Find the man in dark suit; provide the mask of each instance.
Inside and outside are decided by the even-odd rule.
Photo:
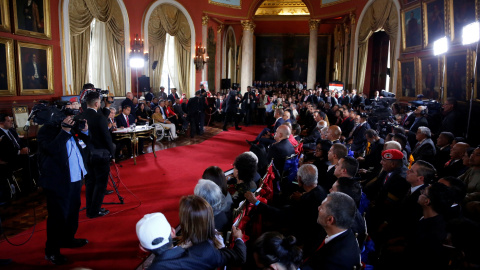
[[[190,138],[194,138],[195,134],[200,135],[201,131],[199,130],[200,114],[201,114],[200,107],[201,106],[200,91],[196,91],[195,96],[189,99],[188,103],[187,104],[187,114],[188,120],[190,124]]]
[[[115,118],[117,125],[118,128],[129,128],[132,126],[131,125],[135,124],[135,120],[134,116],[130,113],[132,108],[128,105],[124,105],[124,107],[122,107],[122,113],[121,113]],[[120,150],[121,152],[122,148],[126,146],[127,148],[128,154],[127,152],[126,158],[130,158],[132,154],[131,144],[129,140],[127,139],[125,140],[120,141],[116,143],[115,158],[118,159],[122,159],[124,155],[120,155]],[[140,139],[139,141],[139,149],[143,149],[143,142],[142,144],[142,148],[140,148]]]
[[[351,197],[341,192],[333,192],[328,195],[318,209],[318,223],[325,229],[327,236],[320,246],[316,250],[316,252],[305,261],[305,266],[301,269],[353,269],[360,266],[360,250],[354,234],[350,228],[353,223],[356,209],[355,203]]]
[[[25,89],[44,89],[48,88],[48,84],[46,72],[46,65],[39,62],[36,54],[32,54],[30,57],[29,62],[24,64],[23,68],[24,72],[23,84]]]
[[[450,159],[446,162],[442,168],[440,168],[438,173],[439,177],[450,176],[459,177],[465,171],[465,167],[462,159],[465,154],[471,145],[463,142],[458,142],[451,148],[450,155]]]
[[[145,93],[145,100],[147,105],[149,105],[152,101],[155,96],[153,92],[153,87],[150,87],[149,91],[146,95]]]
[[[55,264],[64,264],[68,261],[60,252],[60,248],[76,248],[84,246],[89,242],[85,239],[77,239],[75,236],[78,226],[78,219],[81,202],[80,196],[82,185],[82,181],[87,173],[83,151],[83,149],[79,142],[89,143],[88,128],[88,124],[85,125],[85,129],[81,131],[73,130],[74,121],[71,116],[67,116],[61,126],[56,123],[47,123],[39,130],[37,138],[39,147],[39,166],[40,174],[39,181],[43,188],[47,198],[47,209],[48,213],[47,226],[47,238],[45,251],[46,259]]]
[[[423,126],[428,127],[428,122],[426,118],[427,111],[425,106],[420,106],[412,113],[415,117],[412,123],[409,128],[406,132],[408,139],[410,145],[412,146],[416,144],[417,140],[415,139],[416,133],[419,127]],[[408,118],[407,121],[411,121]]]
[[[445,131],[453,133],[456,136],[462,136],[464,129],[461,125],[465,123],[461,118],[461,114],[457,111],[457,102],[455,98],[449,97],[442,106],[443,111],[443,115],[442,120],[440,131]]]
[[[451,148],[450,146],[452,143],[454,139],[454,134],[450,132],[441,132],[438,137],[437,140],[436,149],[435,160],[433,164],[437,170],[439,172],[450,159],[450,152]]]
[[[249,126],[251,122],[251,118],[254,111],[256,98],[254,92],[252,92],[251,86],[247,86],[247,91],[244,95],[241,101],[245,112],[245,126]]]
[[[429,162],[433,162],[436,153],[435,146],[432,140],[431,139],[431,132],[429,128],[427,127],[423,126],[419,127],[416,133],[416,140],[418,141],[411,153],[415,161],[416,160],[423,160]]]
[[[179,97],[177,93],[176,94],[177,90],[176,88],[171,88],[171,94],[168,95],[167,99],[171,101],[173,105],[174,102],[175,104],[175,100],[178,99],[179,99]]]
[[[267,161],[270,162],[273,158],[273,162],[276,169],[281,173],[283,172],[284,165],[286,158],[290,156],[295,153],[295,150],[291,143],[288,140],[291,133],[290,129],[286,126],[282,125],[277,128],[275,134],[274,138],[276,142],[272,144],[268,150],[267,155]]]
[[[235,127],[236,131],[242,129],[238,126],[239,124],[239,118],[237,115],[238,106],[236,96],[237,91],[235,90],[230,90],[229,94],[227,96],[221,105],[222,109],[224,110],[226,115],[224,120],[223,131],[228,131],[227,127],[228,123],[232,121],[232,119],[235,123]]]
[[[276,132],[277,128],[281,126],[285,121],[283,118],[284,113],[283,109],[276,109],[274,115],[274,116],[276,120],[273,127],[271,128],[267,127],[262,130],[259,134],[254,141],[248,141],[247,139],[247,143],[252,144],[256,144],[260,142],[266,134],[269,138],[268,139],[269,141],[275,132]],[[268,142],[271,143],[270,141]]]
[[[87,146],[90,158],[87,162],[89,170],[89,174],[86,178],[86,206],[87,216],[90,218],[94,218],[106,215],[109,211],[101,208],[108,182],[108,177],[110,170],[110,160],[92,160],[95,154],[94,151],[102,150],[109,153],[110,157],[114,157],[115,152],[111,137],[108,130],[108,123],[106,118],[98,111],[100,107],[100,98],[98,92],[91,92],[86,95],[87,110],[83,114],[84,119],[86,119],[89,126],[90,138],[91,136],[90,142]]]
[[[346,141],[351,144],[351,150],[358,156],[362,155],[365,150],[367,143],[367,139],[365,135],[366,131],[371,128],[367,121],[367,115],[362,113],[363,114],[357,115],[356,116],[356,125],[350,133]]]
[[[10,166],[18,167],[21,156],[29,154],[29,149],[22,143],[16,131],[13,127],[13,119],[5,114],[0,114],[0,138],[3,138],[0,142],[0,160],[6,163]]]
[[[360,164],[360,168],[359,173],[365,175],[361,178],[369,180],[377,176],[380,171],[382,167],[380,163],[381,159],[381,153],[383,150],[384,143],[384,139],[379,137],[377,132],[372,129],[366,130],[365,136],[370,146],[367,146],[365,154],[365,157],[358,157],[357,159]]]

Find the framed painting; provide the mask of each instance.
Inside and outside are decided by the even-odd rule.
[[[451,14],[453,13],[453,18],[452,22],[453,26],[452,40],[455,42],[462,42],[462,37],[463,27],[473,22],[475,22],[476,18],[475,14],[476,6],[475,0],[464,0],[460,1],[452,1],[453,12],[450,13]]]
[[[208,3],[211,4],[227,7],[231,8],[240,9],[241,9],[242,0],[208,0]]]
[[[418,86],[421,92],[425,98],[438,100],[440,98],[441,86],[441,79],[442,73],[441,67],[442,67],[438,57],[422,57],[418,59]]]
[[[15,34],[39,38],[47,39],[51,39],[50,8],[50,0],[13,0],[13,10],[15,25]]]
[[[18,73],[19,83],[20,95],[29,95],[52,94],[54,93],[53,84],[53,50],[51,45],[44,45],[21,42],[17,42],[17,56],[19,75]]]
[[[7,0],[0,0],[0,31],[5,31],[9,32],[11,29],[10,25],[9,6],[9,1]]]
[[[422,48],[422,20],[421,5],[417,4],[404,10],[401,14],[402,28],[402,50],[405,52],[414,50],[418,50]]]
[[[424,2],[423,3],[423,29],[424,43],[424,47],[431,47],[434,42],[441,37],[445,36],[445,1],[449,0],[429,0]]]
[[[15,70],[14,57],[14,43],[13,39],[0,38],[0,96],[12,96],[16,94]]]
[[[415,58],[408,59],[403,59],[398,61],[398,86],[397,95],[403,97],[412,98],[416,98],[416,71]]]
[[[468,68],[467,63],[468,57],[466,51],[449,54],[445,56],[446,65],[445,84],[446,87],[445,92],[445,98],[452,97],[456,98],[458,102],[459,101],[466,101],[467,97],[468,81]]]

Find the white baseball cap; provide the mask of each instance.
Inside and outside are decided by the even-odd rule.
[[[143,218],[138,221],[136,225],[136,233],[141,245],[145,248],[149,250],[153,250],[163,246],[169,242],[169,238],[171,234],[171,227],[169,223],[163,214],[159,212],[156,213],[146,214]]]

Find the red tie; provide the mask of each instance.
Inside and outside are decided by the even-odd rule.
[[[450,159],[449,161],[445,163],[445,167],[448,167],[453,160],[454,159]]]
[[[129,117],[128,116],[124,116],[126,117],[127,127],[129,127],[130,126],[129,121]]]
[[[387,174],[385,178],[384,185],[386,183],[389,177],[389,174]]]
[[[325,244],[325,238],[323,241],[315,251],[313,255],[312,253],[312,256],[322,248]],[[305,259],[304,258],[303,264],[304,264],[309,260],[311,256],[309,257]]]

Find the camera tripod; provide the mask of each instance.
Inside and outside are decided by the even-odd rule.
[[[114,162],[113,165],[115,168],[116,173],[115,177],[112,173],[112,169],[110,169],[109,176],[110,183],[111,183],[115,192],[116,193],[119,200],[119,202],[103,202],[103,204],[124,204],[124,199],[120,194],[118,190],[118,186],[121,181],[120,177],[118,173],[118,168]],[[117,179],[117,181],[114,180]]]

